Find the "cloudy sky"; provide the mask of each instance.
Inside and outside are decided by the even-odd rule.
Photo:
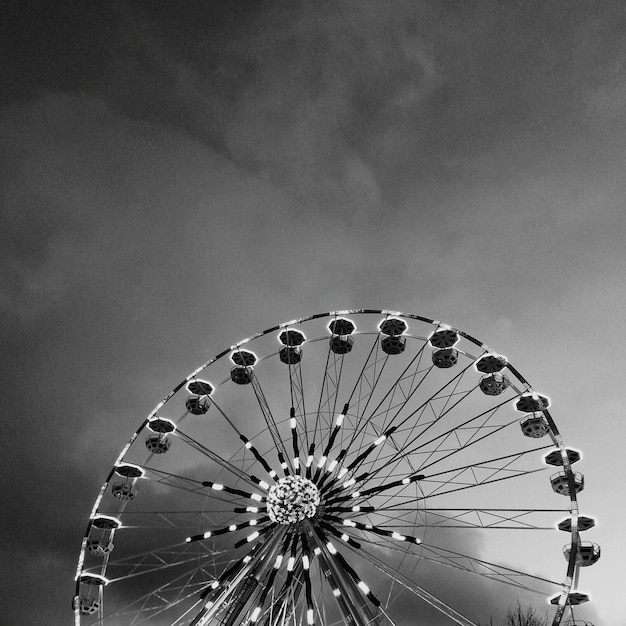
[[[622,316],[626,307],[626,8],[621,0],[573,2],[297,1],[210,0],[111,2],[9,0],[0,9],[2,55],[0,101],[0,304],[4,429],[0,605],[7,624],[69,624],[76,557],[92,503],[120,448],[157,401],[192,369],[223,348],[259,330],[309,313],[348,308],[379,308],[405,311],[443,320],[484,340],[512,360],[536,388],[552,397],[555,418],[568,443],[583,450],[586,488],[581,496],[582,512],[600,519],[592,538],[604,548],[600,563],[582,572],[581,586],[594,600],[582,617],[607,625],[626,625],[622,586],[626,548],[619,529],[626,513],[620,460],[626,437]]]

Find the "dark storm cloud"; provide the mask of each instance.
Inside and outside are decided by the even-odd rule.
[[[157,2],[91,4],[35,1],[4,4],[1,131],[2,205],[0,314],[2,322],[5,433],[2,554],[5,593],[31,614],[6,613],[12,623],[66,623],[72,584],[52,584],[60,572],[70,582],[78,545],[96,489],[125,440],[167,389],[210,355],[262,327],[315,310],[360,306],[416,309],[425,315],[454,310],[452,322],[511,343],[511,328],[523,336],[553,340],[545,328],[530,332],[535,319],[562,325],[562,311],[580,308],[595,317],[594,300],[618,310],[626,303],[619,283],[607,294],[606,276],[623,276],[624,120],[624,8],[618,3],[190,2],[184,6]],[[32,587],[47,590],[33,605]],[[493,615],[505,605],[494,599]]]
[[[106,64],[105,75],[111,80],[101,90],[131,115],[178,126],[210,141],[239,163],[257,168],[304,196],[336,203],[343,190],[347,199],[364,188],[396,201],[434,182],[455,182],[451,172],[467,163],[464,173],[505,179],[515,174],[510,164],[528,165],[536,157],[519,141],[540,134],[545,146],[586,124],[587,103],[613,81],[620,63],[620,22],[611,10],[600,11],[596,5],[561,10],[555,4],[527,3],[512,8],[498,3],[427,5],[409,2],[346,4],[277,3],[234,11],[222,3],[220,11],[198,8],[188,16],[170,10],[158,17],[125,11],[119,44]],[[492,156],[491,167],[484,167],[495,146],[520,152],[509,164]]]

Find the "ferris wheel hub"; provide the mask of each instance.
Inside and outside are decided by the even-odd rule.
[[[315,515],[320,501],[319,489],[309,480],[299,475],[289,475],[277,481],[269,490],[267,502],[268,514],[272,522],[286,525],[300,522]]]

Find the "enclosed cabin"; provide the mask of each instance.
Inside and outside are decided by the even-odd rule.
[[[230,358],[234,365],[230,372],[231,379],[235,384],[242,385],[248,384],[252,382],[254,375],[253,368],[257,361],[257,358],[255,354],[249,351],[239,349],[231,354]]]
[[[551,476],[550,481],[553,491],[559,495],[570,496],[571,492],[570,479],[573,486],[574,491],[576,494],[580,492],[584,489],[584,475],[579,472],[573,472],[560,472]]]
[[[163,454],[169,450],[172,442],[168,435],[175,431],[175,424],[170,420],[155,416],[148,421],[148,427],[151,432],[146,438],[145,445],[149,452],[153,454]]]
[[[576,563],[582,567],[590,566],[596,563],[600,559],[601,553],[601,549],[599,545],[591,542],[580,542],[577,549]],[[572,545],[570,544],[563,547],[564,558],[569,562],[572,550]]]
[[[209,398],[214,390],[213,385],[207,381],[199,379],[193,379],[186,386],[186,391],[190,394],[186,401],[186,407],[189,412],[194,415],[201,415],[206,414],[210,407],[210,402]]]
[[[123,479],[113,482],[111,490],[114,497],[121,501],[128,501],[135,498],[137,491],[135,484],[138,478],[143,477],[144,473],[143,469],[133,464],[124,463],[119,465],[114,469],[117,476]]]
[[[79,578],[80,594],[74,597],[72,605],[74,610],[78,610],[81,615],[93,615],[97,613],[100,607],[100,587],[105,586],[109,581],[104,576],[93,573],[82,572]]]
[[[438,368],[445,369],[453,367],[458,361],[458,350],[454,347],[460,339],[458,333],[453,329],[446,327],[441,327],[432,333],[428,340],[430,344],[434,349],[431,356],[433,365]]]
[[[570,496],[570,488],[573,484],[576,494],[584,489],[584,475],[579,472],[573,472],[570,468],[569,470],[560,472],[550,477],[552,488],[558,495]],[[564,467],[566,459],[569,466],[577,462],[581,459],[580,451],[569,448],[558,448],[549,452],[544,458],[544,463],[557,467]]]
[[[408,327],[405,321],[399,318],[389,317],[384,320],[380,323],[378,328],[381,335],[380,345],[383,352],[389,355],[398,355],[405,351],[406,343],[406,338],[404,335]]]
[[[533,438],[540,438],[548,434],[550,431],[548,420],[544,412],[549,406],[550,402],[547,397],[535,392],[529,392],[521,395],[515,403],[516,410],[526,414],[520,421],[520,426],[524,435]]]
[[[346,318],[336,318],[329,323],[328,328],[331,333],[330,344],[330,348],[333,353],[341,355],[351,352],[354,342],[352,335],[356,328],[355,324],[350,320]]]
[[[279,357],[282,362],[288,365],[294,365],[300,363],[303,355],[301,346],[306,340],[305,335],[300,331],[292,329],[288,329],[281,332],[278,337],[279,341],[283,344],[279,351]]]

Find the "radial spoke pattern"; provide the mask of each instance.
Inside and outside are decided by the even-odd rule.
[[[352,624],[356,626],[408,624],[421,615],[425,622],[471,625],[483,617],[455,605],[454,585],[461,584],[476,594],[492,594],[499,584],[517,594],[554,595],[554,626],[560,623],[585,596],[576,590],[580,568],[598,559],[579,537],[594,521],[579,514],[577,498],[585,479],[570,468],[581,455],[566,447],[549,411],[549,399],[535,391],[508,361],[465,333],[427,318],[383,311],[352,311],[317,315],[275,327],[239,343],[204,364],[166,396],[140,426],[118,458],[96,500],[80,552],[74,601],[75,624],[277,625]],[[565,562],[559,555],[559,536],[570,540]],[[450,580],[450,589],[431,584],[442,577]]]

